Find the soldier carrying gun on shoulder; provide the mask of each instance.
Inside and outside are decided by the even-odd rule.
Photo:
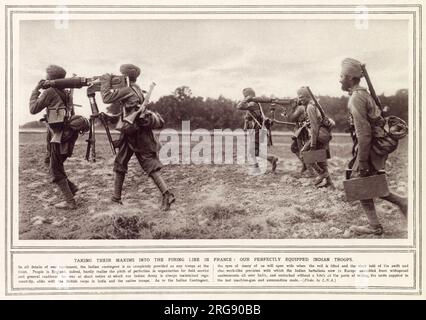
[[[145,99],[142,91],[136,83],[136,81],[140,74],[140,68],[131,64],[125,64],[120,67],[120,72],[129,79],[129,86],[118,88],[112,88],[111,81],[112,76],[109,74],[105,74],[100,78],[101,84],[101,95],[104,103],[109,104],[119,101],[122,106],[122,112],[120,122],[120,129],[117,124],[117,128],[121,133],[119,141],[115,145],[119,150],[114,162],[115,181],[114,184],[114,193],[111,201],[121,204],[123,183],[128,169],[128,163],[134,153],[142,168],[152,179],[162,194],[162,210],[167,211],[175,200],[175,197],[159,173],[163,165],[158,158],[159,144],[152,130],[161,128],[165,122],[159,114],[145,109],[143,104]]]
[[[29,108],[31,114],[36,114],[46,109],[46,118],[50,134],[49,149],[50,149],[49,170],[52,177],[52,182],[56,184],[61,192],[65,200],[56,204],[55,208],[74,210],[77,206],[74,197],[75,193],[78,191],[78,187],[72,182],[68,178],[64,168],[64,163],[67,158],[71,156],[79,133],[83,133],[88,130],[89,124],[86,118],[74,114],[72,99],[68,91],[61,89],[51,87],[45,84],[52,80],[65,78],[66,72],[62,67],[55,65],[49,65],[46,70],[46,80],[40,80],[31,94]],[[40,89],[45,89],[41,94]]]
[[[254,129],[254,143],[255,147],[254,150],[249,150],[251,156],[254,163],[253,168],[250,173],[254,175],[260,174],[259,164],[257,158],[260,154],[260,130],[268,125],[272,125],[269,121],[265,116],[261,107],[259,103],[261,98],[255,97],[255,91],[251,88],[244,88],[243,91],[244,100],[238,103],[237,107],[239,110],[243,110],[247,111],[245,118],[245,124],[244,129]],[[271,163],[272,167],[271,172],[275,173],[277,165],[279,159],[274,156],[267,156],[267,160]]]

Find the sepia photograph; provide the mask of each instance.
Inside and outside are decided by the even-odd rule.
[[[410,118],[410,21],[401,19],[369,19],[367,11],[355,19],[184,19],[89,19],[21,20],[19,28],[19,85],[15,114],[19,123],[19,240],[156,239],[407,239],[407,220],[412,218],[408,197],[408,149]]]
[[[5,214],[0,222],[0,251],[4,254],[0,268],[0,297],[11,298],[153,299],[206,300],[206,304],[190,310],[187,304],[171,304],[159,311],[158,315],[222,315],[232,312],[242,315],[265,314],[261,304],[214,304],[212,300],[324,298],[328,299],[423,298],[423,278],[422,161],[423,156],[422,123],[422,2],[373,1],[349,4],[332,0],[326,3],[314,0],[286,1],[201,1],[197,3],[167,0],[133,2],[44,0],[37,4],[18,0],[8,0],[0,8],[5,20],[0,39],[4,45],[4,77],[0,79],[5,106],[0,121],[4,129],[0,142],[4,157],[0,157],[1,203]]]

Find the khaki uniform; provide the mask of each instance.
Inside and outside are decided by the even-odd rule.
[[[291,122],[295,122],[297,124],[294,128],[294,134],[292,137],[291,151],[300,159],[301,159],[300,151],[309,139],[309,132],[307,126],[306,127],[307,116],[305,108],[303,105],[298,105],[291,113],[287,115],[287,119]]]
[[[52,177],[52,182],[56,182],[68,178],[64,168],[64,163],[66,159],[72,155],[75,144],[78,137],[78,131],[71,134],[64,135],[60,143],[50,143],[50,173]],[[31,114],[36,114],[47,108],[59,108],[66,107],[70,115],[74,114],[72,107],[72,100],[68,94],[63,90],[48,88],[40,94],[39,90],[34,90],[31,95],[29,108]],[[64,105],[64,98],[67,103]]]
[[[387,156],[377,155],[372,148],[372,139],[374,136],[375,125],[379,123],[383,120],[380,110],[367,90],[358,85],[351,89],[348,106],[352,119],[355,130],[356,138],[358,144],[356,147],[356,157],[352,169],[355,173],[360,171],[360,162],[368,163],[369,170],[371,175],[377,174],[378,171],[384,171]],[[373,199],[360,200],[369,222],[369,225],[380,230],[381,230],[381,225],[377,216]],[[407,216],[407,199],[399,196],[391,192],[388,196],[381,198],[399,206],[404,216]]]
[[[156,184],[163,197],[162,204],[163,210],[168,210],[175,199],[174,195],[170,192],[168,187],[159,172],[163,165],[160,161],[158,155],[160,146],[158,141],[154,135],[150,125],[146,122],[138,117],[132,124],[123,119],[119,144],[119,151],[115,159],[114,164],[115,179],[114,182],[114,193],[111,200],[121,204],[122,189],[125,177],[128,170],[128,162],[134,154],[143,169]],[[103,77],[101,81],[101,95],[104,103],[112,103],[118,101],[123,105],[125,114],[125,118],[139,109],[139,105],[143,103],[144,97],[141,89],[132,81],[128,87],[113,89],[109,80]],[[133,76],[136,78],[139,72]],[[126,71],[126,67],[122,71]]]
[[[384,170],[387,156],[378,155],[373,150],[371,146],[371,141],[374,134],[374,124],[377,122],[382,121],[381,112],[379,108],[375,103],[368,90],[358,85],[351,90],[348,106],[352,119],[358,143],[357,148],[357,155],[352,170],[358,171],[359,163],[361,161],[368,161],[370,165],[370,169],[374,169],[376,171]]]
[[[241,101],[237,106],[238,110],[243,110],[250,111],[250,114],[246,115],[245,121],[247,121],[247,129],[255,129],[255,134],[254,138],[255,140],[255,145],[254,156],[257,157],[259,156],[260,148],[260,129],[262,128],[263,118],[258,103],[252,102]]]
[[[136,120],[133,124],[124,121],[120,136],[119,151],[114,162],[114,171],[118,172],[127,173],[128,167],[128,163],[134,153],[144,171],[148,174],[152,172],[160,170],[163,166],[158,157],[158,153],[160,146],[151,129],[152,128],[140,126]],[[134,83],[131,86],[112,90],[110,82],[104,80],[101,84],[101,94],[104,103],[113,103],[120,100],[126,109],[134,109],[129,113],[136,112],[138,105],[142,103],[144,99],[142,91],[139,86]]]
[[[262,125],[265,119],[263,117],[262,112],[258,103],[251,101],[252,102],[247,102],[243,100],[237,106],[238,109],[243,111],[245,110],[251,112],[246,115],[246,120],[248,124],[246,129],[254,129],[254,146],[254,150],[252,150],[253,140],[249,141],[249,147],[248,154],[256,169],[259,165],[257,158],[255,157],[260,157],[260,144],[261,140],[260,130],[263,130]],[[266,160],[270,162],[272,166],[272,172],[274,173],[278,162],[278,158],[271,155],[267,155]],[[268,138],[267,144],[268,147],[272,140]],[[249,139],[253,139],[252,135],[249,135]],[[263,137],[267,139],[267,134]]]
[[[307,120],[308,124],[309,134],[310,138],[308,142],[311,146],[316,146],[316,149],[325,149],[327,152],[327,157],[330,158],[329,142],[323,143],[318,139],[319,133],[320,128],[322,124],[322,117],[320,112],[313,102],[311,101],[306,107]]]

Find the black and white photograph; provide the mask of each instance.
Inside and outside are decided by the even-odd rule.
[[[369,3],[267,1],[186,3],[173,1],[141,1],[133,3],[50,1],[34,4],[11,0],[4,7],[4,110],[0,120],[5,129],[1,142],[4,152],[1,177],[4,188],[1,199],[5,214],[0,230],[5,250],[4,266],[6,295],[93,295],[152,295],[191,298],[196,296],[281,298],[285,295],[353,296],[421,295],[422,277],[422,67],[422,2],[404,3],[375,0]]]
[[[408,174],[409,78],[409,22],[402,20],[366,20],[361,14],[358,20],[122,20],[22,21],[20,26],[19,113],[19,239],[232,239],[407,238],[408,201],[407,195]]]

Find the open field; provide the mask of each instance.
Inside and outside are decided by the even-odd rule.
[[[274,145],[269,151],[280,158],[276,174],[267,174],[255,177],[247,175],[245,166],[238,165],[168,165],[163,168],[162,174],[178,199],[169,212],[160,212],[161,195],[153,183],[143,172],[134,157],[130,162],[129,173],[126,177],[123,194],[124,206],[111,203],[110,199],[113,189],[112,155],[104,135],[97,135],[98,161],[94,163],[84,160],[86,145],[84,140],[87,136],[79,137],[73,157],[66,161],[65,167],[70,179],[81,188],[76,197],[79,208],[74,211],[59,211],[52,205],[61,200],[50,180],[47,167],[44,163],[45,137],[44,133],[21,133],[19,149],[19,227],[21,239],[232,239],[342,238],[350,225],[366,223],[360,204],[345,202],[343,189],[344,170],[350,156],[351,142],[348,136],[334,137],[331,147],[332,158],[329,162],[330,170],[338,190],[318,189],[312,186],[310,177],[299,175],[300,163],[289,150],[290,136],[274,136]],[[401,194],[407,194],[407,139],[404,139],[396,152],[389,157],[388,166],[390,187]],[[406,223],[397,208],[381,200],[376,200],[377,209],[385,230],[384,238],[407,238]]]

